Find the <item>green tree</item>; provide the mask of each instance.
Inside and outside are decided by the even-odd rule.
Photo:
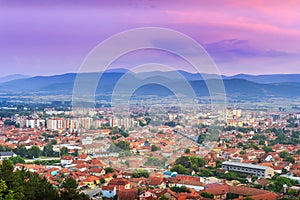
[[[213,199],[214,197],[214,195],[210,193],[206,192],[203,192],[199,195],[206,198]]]
[[[130,150],[130,143],[125,141],[120,141],[117,143],[114,144],[119,148],[123,150],[128,151]]]
[[[68,152],[68,151],[67,147],[62,147],[60,150],[60,156],[69,155]]]
[[[184,153],[186,154],[190,154],[190,149],[188,148],[186,149],[185,149]]]
[[[161,148],[155,145],[151,145],[151,150],[152,152],[160,150]]]
[[[271,147],[265,146],[264,145],[263,149],[265,152],[266,153],[272,152],[273,150]]]
[[[21,157],[18,155],[14,157],[10,157],[9,160],[13,162],[13,164],[15,164],[19,163],[24,164],[25,162],[25,160]]]
[[[11,187],[14,181],[13,172],[14,168],[13,163],[9,160],[3,160],[2,165],[0,167],[0,175],[1,179],[3,179],[6,183],[9,189]]]
[[[27,158],[34,158],[32,157],[36,158],[40,158],[39,157],[41,154],[42,153],[39,147],[35,146],[33,146],[28,150],[28,154]]]
[[[57,141],[54,139],[53,138],[50,142],[50,144],[55,145],[57,144]]]
[[[67,178],[63,181],[61,191],[61,199],[68,200],[87,200],[89,199],[88,195],[82,194],[84,193],[79,193],[77,190],[78,185],[76,181],[76,180],[70,177],[71,178]]]
[[[74,152],[74,156],[77,157],[78,157],[79,154],[78,149],[75,149]]]
[[[291,163],[295,163],[295,159],[291,156],[289,156],[284,160]]]
[[[216,168],[221,168],[222,166],[222,161],[220,160],[216,160]]]
[[[1,180],[0,181],[0,200],[12,200],[16,199],[13,191],[12,190],[8,190],[8,188],[6,184],[5,185],[5,181]]]
[[[274,181],[273,179],[269,186],[269,189],[276,192],[282,192],[283,190],[283,185],[285,185],[285,184],[290,187],[293,185],[297,184],[297,181],[289,179],[288,178],[279,176],[280,177],[276,177]]]
[[[135,170],[134,170],[132,175],[134,178],[138,178],[143,177],[148,178],[149,176],[149,172],[147,170],[143,169],[137,169]]]
[[[163,196],[162,194],[159,198],[159,200],[168,200],[170,199],[166,197],[164,193]]]
[[[296,196],[297,195],[297,191],[294,189],[290,189],[288,192],[288,194],[292,196]]]
[[[279,153],[279,156],[284,159],[285,158],[286,158],[290,155],[285,151],[283,151]]]
[[[213,176],[213,173],[208,169],[203,169],[202,171],[201,169],[200,175],[204,177],[208,177]]]
[[[43,156],[50,157],[56,156],[55,152],[53,151],[53,147],[51,143],[49,143],[45,146],[44,146],[42,154]]]
[[[164,167],[166,160],[167,159],[160,159],[153,157],[148,157],[147,161],[145,162],[145,166],[157,166]]]
[[[105,183],[105,179],[104,178],[100,178],[100,183],[103,184]]]
[[[24,158],[28,157],[28,151],[26,147],[22,145],[18,145],[20,146],[16,146],[18,147],[14,149],[13,152],[18,155]]]
[[[178,193],[183,193],[181,192],[186,193],[190,193],[191,192],[190,189],[184,186],[179,187],[175,186],[176,187],[171,187],[170,189],[175,192]]]
[[[181,164],[178,164],[174,165],[171,169],[172,172],[177,172],[179,174],[184,174],[188,175],[189,173],[187,169],[183,166]]]
[[[110,167],[106,167],[108,168],[105,168],[105,172],[106,174],[111,173],[115,172],[114,171],[114,169]]]

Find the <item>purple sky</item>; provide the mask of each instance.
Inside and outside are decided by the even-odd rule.
[[[8,0],[0,0],[0,60],[1,76],[18,73],[33,75],[43,75],[58,74],[68,72],[76,72],[86,56],[97,44],[114,34],[128,29],[149,26],[155,26],[169,28],[185,33],[203,45],[213,58],[222,74],[228,75],[241,73],[258,74],[283,73],[300,73],[300,1],[269,1],[265,3],[254,1],[178,1],[171,0],[165,1],[144,0],[111,2],[107,1],[61,1],[18,0],[14,1]],[[115,67],[127,67],[119,64]],[[143,57],[139,54],[139,58]]]

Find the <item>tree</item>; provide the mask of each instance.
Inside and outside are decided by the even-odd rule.
[[[143,169],[138,169],[134,170],[132,175],[134,179],[135,178],[138,178],[143,177],[148,178],[149,176],[149,172],[147,170]]]
[[[115,143],[116,146],[123,150],[128,151],[130,150],[130,143],[125,141],[120,141],[117,143]]]
[[[170,199],[166,197],[164,193],[163,196],[162,194],[159,198],[159,200],[166,200]]]
[[[222,166],[222,161],[220,160],[216,160],[216,168],[221,168]]]
[[[105,172],[106,174],[111,173],[115,172],[114,171],[114,169],[110,167],[106,167],[108,168],[105,168]]]
[[[244,155],[246,152],[243,150],[239,152],[240,155]]]
[[[296,196],[297,195],[297,191],[294,189],[290,189],[288,192],[288,194],[292,196]]]
[[[1,179],[3,179],[6,183],[8,187],[10,187],[14,180],[13,173],[14,168],[13,163],[9,160],[3,160],[2,164],[0,168],[0,175]]]
[[[291,156],[289,156],[284,160],[291,163],[295,163],[295,159]]]
[[[191,192],[190,189],[186,188],[188,187],[183,186],[179,187],[175,186],[176,187],[171,187],[170,189],[175,192],[178,193],[183,193],[181,192],[186,193],[190,193]]]
[[[179,174],[184,174],[188,175],[189,173],[187,169],[183,166],[181,164],[178,164],[174,165],[171,169],[172,172],[177,172]]]
[[[265,152],[266,153],[272,152],[273,150],[271,147],[265,146],[264,145],[263,149]]]
[[[279,153],[280,158],[284,158],[283,159],[288,157],[290,155],[285,151],[283,151]]]
[[[177,159],[176,158],[175,164],[179,164],[187,168],[190,168],[191,166],[191,164],[189,158],[190,157],[182,156],[180,157]]]
[[[145,162],[145,166],[158,166],[162,167],[164,166],[166,161],[165,159],[161,159],[161,160],[157,158],[153,157],[148,157],[147,161]]]
[[[206,192],[203,192],[199,195],[206,198],[213,199],[214,197],[214,195],[210,193]]]
[[[31,158],[39,158],[40,154],[41,156],[41,151],[39,147],[35,146],[32,146],[28,151],[28,156],[26,157]]]
[[[188,169],[193,170],[197,172],[199,171],[199,167],[201,167],[205,166],[205,160],[202,158],[194,156],[182,156],[178,158],[175,162],[175,164],[179,164]]]
[[[209,177],[213,175],[209,169],[204,169],[202,170],[201,171],[200,176],[207,177]]]
[[[186,149],[185,149],[184,153],[186,154],[190,154],[190,149],[188,148]]]
[[[151,145],[151,150],[152,152],[160,150],[161,148],[155,145]]]
[[[88,196],[77,191],[77,184],[75,180],[71,178],[66,179],[62,184],[62,187],[60,192],[44,177],[39,176],[39,174],[28,171],[24,169],[14,171],[13,163],[9,160],[3,160],[2,165],[0,165],[0,178],[1,176],[0,185],[0,199],[4,199],[8,200],[12,199],[19,200],[27,199],[32,200],[38,199],[49,200],[57,200],[62,199],[71,200],[88,200],[89,198]]]
[[[21,157],[18,155],[14,157],[10,157],[9,160],[13,162],[13,164],[15,164],[19,163],[24,164],[25,162],[25,160]]]
[[[1,180],[0,181],[0,199],[3,200],[12,200],[16,199],[13,191],[12,190],[8,190],[8,188],[6,184],[5,185],[5,181]]]
[[[60,150],[60,156],[69,155],[68,152],[68,151],[67,147],[62,147]]]
[[[18,145],[20,146],[16,146],[18,147],[14,149],[13,152],[18,155],[24,158],[28,157],[28,151],[26,147],[22,145]]]
[[[53,139],[49,142],[53,145],[56,145],[57,143],[58,142],[54,139]]]
[[[280,177],[276,177],[275,180],[272,181],[269,186],[269,189],[276,192],[282,192],[283,190],[283,185],[285,185],[285,184],[290,187],[293,185],[297,184],[297,181],[289,179],[285,177],[279,176]]]
[[[53,147],[51,143],[48,143],[43,149],[42,155],[47,157],[51,157],[56,156],[55,152],[53,151]]]
[[[256,176],[252,176],[251,181],[253,184],[256,180],[257,182],[258,177]]]
[[[100,178],[100,183],[103,184],[106,182],[104,178]]]
[[[86,195],[82,193],[79,194],[79,192],[77,190],[78,185],[75,179],[71,178],[66,178],[62,184],[61,193],[61,198],[65,200],[87,200],[89,199],[88,195]]]
[[[74,156],[77,157],[78,157],[79,154],[78,149],[75,149],[74,152]]]

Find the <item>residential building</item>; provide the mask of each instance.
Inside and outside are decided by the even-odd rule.
[[[260,178],[269,178],[273,177],[274,173],[274,169],[270,167],[251,164],[250,164],[235,162],[226,161],[222,163],[222,169],[229,171],[241,172],[243,173],[250,174],[256,176]]]

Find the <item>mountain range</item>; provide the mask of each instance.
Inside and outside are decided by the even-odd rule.
[[[21,79],[30,78],[31,76],[19,74],[11,74],[13,75],[9,75],[1,77],[0,78],[0,83],[2,83],[14,80]]]
[[[250,99],[255,100],[267,98],[300,98],[300,74],[291,74],[257,75],[238,74],[233,76],[222,76],[227,96],[239,99]],[[96,91],[97,94],[111,94],[121,77],[125,75],[130,77],[126,83],[121,83],[126,86],[126,84],[130,85],[140,80],[141,77],[161,76],[165,83],[176,85],[178,91],[186,89],[179,83],[180,76],[185,78],[198,96],[207,96],[209,95],[206,83],[209,82],[214,85],[218,76],[213,74],[207,74],[203,75],[209,80],[204,81],[201,75],[184,71],[151,72],[127,73],[130,71],[123,69],[115,69],[109,71],[103,72],[99,85]],[[77,74],[75,73],[68,73],[66,74],[47,76],[42,76],[28,77],[19,75],[19,78],[11,79],[0,78],[0,93],[5,94],[18,94],[22,95],[35,93],[39,95],[50,94],[72,94],[74,82]],[[160,95],[168,95],[173,93],[170,90],[160,85],[154,83],[142,86],[136,91],[136,94],[145,95],[149,94]],[[85,73],[86,81],[96,76],[96,73]],[[175,77],[174,74],[180,75]]]

